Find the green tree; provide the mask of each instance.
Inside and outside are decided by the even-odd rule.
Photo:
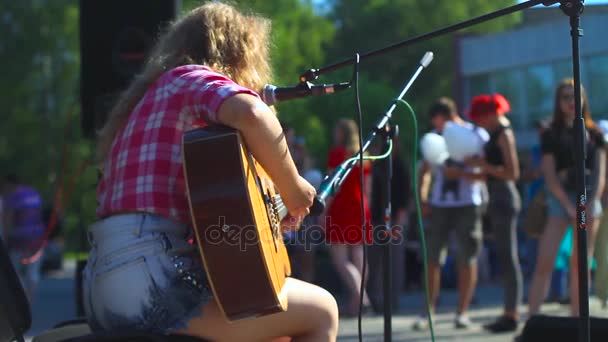
[[[24,182],[34,186],[42,192],[48,205],[52,204],[56,190],[64,183],[64,194],[72,188],[70,179],[75,177],[71,200],[65,203],[66,231],[73,231],[93,218],[94,192],[90,190],[95,181],[95,170],[88,169],[81,175],[76,174],[83,162],[89,159],[92,149],[92,143],[82,139],[80,131],[80,115],[78,94],[79,68],[78,41],[78,2],[74,0],[25,0],[21,1],[3,1],[1,7],[2,19],[0,23],[0,63],[5,66],[0,81],[0,101],[3,105],[3,113],[0,126],[0,167],[3,172],[16,172]]]
[[[332,17],[338,28],[330,58],[350,58],[354,52],[365,52],[416,36],[514,4],[515,0],[499,0],[490,2],[481,0],[455,1],[374,0],[376,1],[354,0],[343,1],[335,0]],[[429,83],[445,92],[451,91],[446,87],[450,84],[455,64],[454,35],[448,35],[389,53],[381,57],[375,57],[365,62],[366,66],[365,71],[370,73],[372,78],[394,85],[400,85],[403,81],[406,73],[419,61],[425,51],[434,51],[435,59],[429,72],[424,74]],[[511,15],[471,28],[465,32],[487,32],[501,30],[519,21],[519,15]]]

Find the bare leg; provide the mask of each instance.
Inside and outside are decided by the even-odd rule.
[[[600,224],[598,230],[598,234],[596,238],[594,255],[596,259],[597,265],[595,280],[595,286],[597,295],[601,301],[604,308],[608,300],[608,215],[603,215],[600,221]]]
[[[536,265],[529,290],[528,296],[529,312],[530,316],[538,314],[541,305],[546,298],[550,283],[550,278],[554,269],[555,261],[559,248],[568,225],[568,220],[563,219],[556,217],[549,217],[546,224],[542,235],[539,240]]]
[[[302,280],[306,282],[313,283],[314,281],[314,250],[309,249],[304,246],[302,248],[298,249],[297,254],[298,254],[298,258],[300,262],[300,272]]]
[[[245,341],[268,341],[286,336],[292,338],[291,342],[336,342],[338,325],[338,312],[337,305],[332,295],[324,289],[292,278],[288,278],[284,288],[288,297],[288,308],[286,312],[270,315],[255,319],[248,319],[232,322],[226,321],[223,316],[215,301],[210,302],[203,309],[202,315],[190,321],[185,331],[179,332],[215,341],[228,341],[232,342]]]
[[[578,265],[578,246],[577,241],[578,241],[576,228],[577,226],[575,222],[573,225],[573,243],[572,254],[570,260],[570,287],[571,309],[572,316],[579,316],[579,281],[578,274],[579,270]],[[587,233],[587,255],[589,261],[594,253],[594,248],[599,226],[599,220],[592,219],[588,219],[588,227],[590,227]],[[590,279],[590,267],[587,271],[587,275]]]
[[[439,295],[441,275],[440,273],[441,267],[438,263],[430,263],[429,261],[428,268],[428,278],[430,306],[431,314],[435,312],[436,304]]]
[[[458,267],[458,287],[459,297],[457,310],[457,314],[462,314],[466,313],[470,304],[476,287],[477,281],[477,266],[474,262],[470,264],[463,264]]]
[[[364,249],[363,251],[364,246],[361,244],[357,245],[350,245],[349,247],[351,254],[351,258],[354,265],[359,273],[359,280],[363,272],[364,258]],[[370,300],[368,296],[367,291],[365,291],[366,285],[369,278],[369,267],[367,267],[366,270],[364,282],[363,305],[367,306],[370,305]],[[355,307],[358,308],[360,297],[360,291],[357,291],[356,303]],[[361,287],[359,282],[358,286],[359,290]]]
[[[349,246],[345,244],[337,244],[331,246],[330,253],[334,266],[347,287],[350,295],[349,305],[351,306],[356,297],[357,303],[360,295],[361,271],[350,261],[349,254]],[[346,314],[354,314],[357,308],[349,307],[349,312]]]

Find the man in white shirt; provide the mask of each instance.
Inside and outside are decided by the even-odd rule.
[[[428,255],[428,279],[430,295],[430,310],[434,312],[440,288],[441,267],[444,263],[450,232],[454,231],[458,247],[457,263],[459,300],[454,324],[456,328],[468,328],[472,323],[466,314],[477,284],[477,261],[482,245],[482,225],[483,205],[485,200],[485,186],[482,176],[462,163],[449,159],[442,166],[432,166],[424,161],[420,175],[420,195],[423,213],[429,220],[429,224],[425,231]],[[489,138],[487,132],[481,128],[463,120],[458,114],[454,102],[447,98],[441,98],[430,107],[429,116],[437,134],[441,134],[447,122],[452,122],[473,130],[485,143]],[[428,328],[428,321],[426,315],[415,322],[414,329],[423,330]]]

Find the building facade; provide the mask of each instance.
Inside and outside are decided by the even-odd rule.
[[[471,36],[460,36],[456,43],[459,58],[457,75],[458,95],[461,104],[468,104],[473,96],[484,93],[501,93],[507,97],[512,106],[511,119],[518,135],[518,144],[524,149],[537,142],[537,137],[533,127],[534,120],[549,118],[552,114],[554,103],[554,90],[561,79],[572,76],[572,48],[569,19],[557,8],[538,8],[525,11],[524,20],[517,28],[499,33]],[[581,18],[581,24],[584,34],[580,41],[581,67],[581,78],[588,95],[593,116],[596,120],[608,117],[608,5],[587,6]]]

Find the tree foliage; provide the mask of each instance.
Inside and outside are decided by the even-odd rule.
[[[61,205],[66,208],[62,213],[67,231],[73,231],[92,219],[95,206],[95,195],[94,190],[96,174],[93,169],[80,167],[90,158],[93,148],[92,142],[83,139],[80,130],[79,87],[78,4],[75,0],[3,1],[0,13],[0,62],[3,66],[3,76],[0,80],[0,101],[3,105],[2,123],[0,127],[0,167],[4,173],[16,173],[25,182],[38,188],[47,200],[47,206],[51,206],[57,190],[62,189]]]

